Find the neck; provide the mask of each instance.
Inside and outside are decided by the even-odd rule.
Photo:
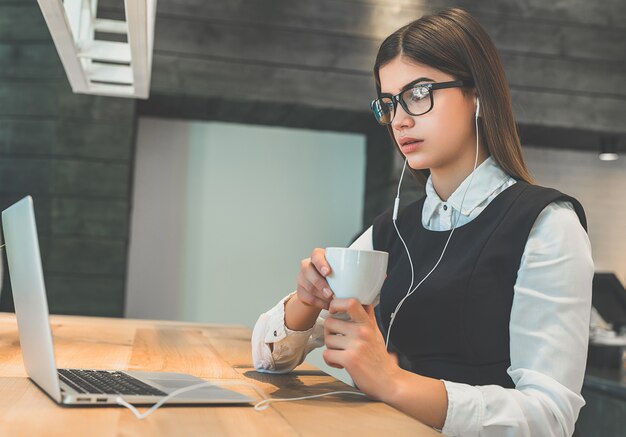
[[[460,185],[472,172],[474,168],[475,154],[470,152],[462,159],[457,160],[444,166],[430,169],[433,186],[438,195],[443,201],[447,201],[452,194]],[[476,165],[477,167],[488,158],[487,152],[481,147],[479,147],[478,158]]]

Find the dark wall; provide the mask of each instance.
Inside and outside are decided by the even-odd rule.
[[[298,0],[252,1],[158,0],[151,96],[147,102],[72,94],[36,0],[0,0],[0,209],[28,193],[35,197],[51,311],[61,313],[122,315],[132,183],[132,165],[136,118],[143,115],[208,120],[218,120],[365,133],[368,153],[364,224],[391,205],[398,175],[393,165],[394,152],[384,130],[375,124],[367,109],[374,92],[371,70],[378,45],[387,34],[432,9],[412,2],[389,2],[385,0]],[[595,150],[603,136],[616,138],[620,149],[626,149],[626,87],[626,4],[623,0],[548,2],[526,0],[436,1],[437,8],[459,5],[473,13],[492,35],[502,56],[509,79],[523,143],[542,146]],[[100,0],[100,18],[115,18],[123,14],[121,0]],[[421,195],[421,188],[407,179],[403,204]],[[0,309],[11,308],[6,278]]]
[[[331,0],[307,1],[277,0],[270,3],[245,0],[226,2],[209,2],[202,0],[162,0],[158,7],[151,99],[140,104],[139,113],[157,114],[163,117],[179,117],[182,112],[189,118],[246,122],[255,119],[268,124],[297,127],[299,123],[321,129],[364,132],[368,137],[368,164],[364,224],[389,205],[399,172],[390,167],[394,151],[368,112],[368,103],[375,93],[372,70],[377,48],[385,37],[399,27],[423,15],[450,6],[464,7],[476,16],[492,37],[502,58],[510,85],[522,143],[543,147],[597,151],[604,138],[617,144],[617,150],[626,151],[626,126],[622,121],[626,110],[626,90],[621,85],[626,79],[626,3],[622,0],[610,0],[598,3],[576,0],[555,3],[526,0],[451,1],[429,2],[390,2],[386,0]],[[114,0],[100,0],[103,13],[115,17],[122,13]],[[402,201],[418,198],[423,190],[410,181],[403,187],[410,192]]]
[[[51,312],[95,315],[122,316],[123,310],[130,204],[131,170],[135,125],[135,104],[134,100],[77,95],[72,93],[36,0],[11,1],[0,1],[0,208],[4,208],[27,194],[33,195]],[[5,265],[0,310],[12,310],[12,299]]]
[[[429,2],[390,2],[386,0],[327,0],[309,1],[275,0],[270,3],[247,0],[223,2],[208,2],[204,0],[162,0],[158,5],[152,86],[153,95],[208,97],[307,105],[313,107],[366,112],[374,90],[371,71],[377,48],[384,37],[402,25],[428,12],[448,6],[462,6],[474,14],[492,36],[502,57],[510,84],[517,116],[526,143],[574,148],[597,147],[583,132],[612,133],[624,140],[626,131],[622,116],[626,110],[626,90],[622,85],[626,79],[626,4],[623,0],[546,2],[526,0],[449,1]],[[113,15],[121,13],[117,0],[101,0],[102,12]],[[570,136],[553,142],[554,135],[568,133],[572,128],[585,139],[579,143]]]

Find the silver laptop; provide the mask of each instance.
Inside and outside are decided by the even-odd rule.
[[[13,294],[21,347],[25,368],[30,379],[60,405],[98,405],[115,404],[118,395],[131,404],[151,404],[177,389],[197,384],[204,381],[189,374],[163,372],[113,371],[82,369],[57,369],[49,320],[49,316],[32,198],[28,196],[1,212],[2,216],[9,272]],[[255,400],[237,392],[213,385],[191,390],[169,400],[167,404],[249,403]]]

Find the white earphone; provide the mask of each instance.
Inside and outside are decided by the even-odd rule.
[[[393,216],[392,221],[397,234],[401,241],[405,249],[411,269],[411,281],[406,295],[400,301],[391,315],[389,327],[387,333],[385,344],[388,349],[390,334],[394,320],[400,308],[406,299],[417,290],[418,287],[426,280],[439,264],[444,255],[458,222],[466,194],[470,187],[476,170],[478,158],[479,139],[478,130],[478,119],[480,107],[480,102],[478,97],[476,97],[475,125],[476,131],[476,149],[474,166],[469,183],[462,197],[459,214],[456,218],[449,236],[445,244],[442,252],[438,260],[435,265],[421,281],[413,288],[415,276],[414,268],[409,250],[397,227],[396,223],[399,206],[399,199],[400,189],[404,173],[409,159],[405,157],[405,163],[399,181],[397,195],[394,204]]]

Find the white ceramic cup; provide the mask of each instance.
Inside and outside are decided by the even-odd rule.
[[[325,257],[331,269],[331,273],[325,278],[336,298],[354,298],[364,305],[372,304],[381,289],[386,276],[388,260],[388,253],[383,251],[354,249],[337,247],[327,247]]]

